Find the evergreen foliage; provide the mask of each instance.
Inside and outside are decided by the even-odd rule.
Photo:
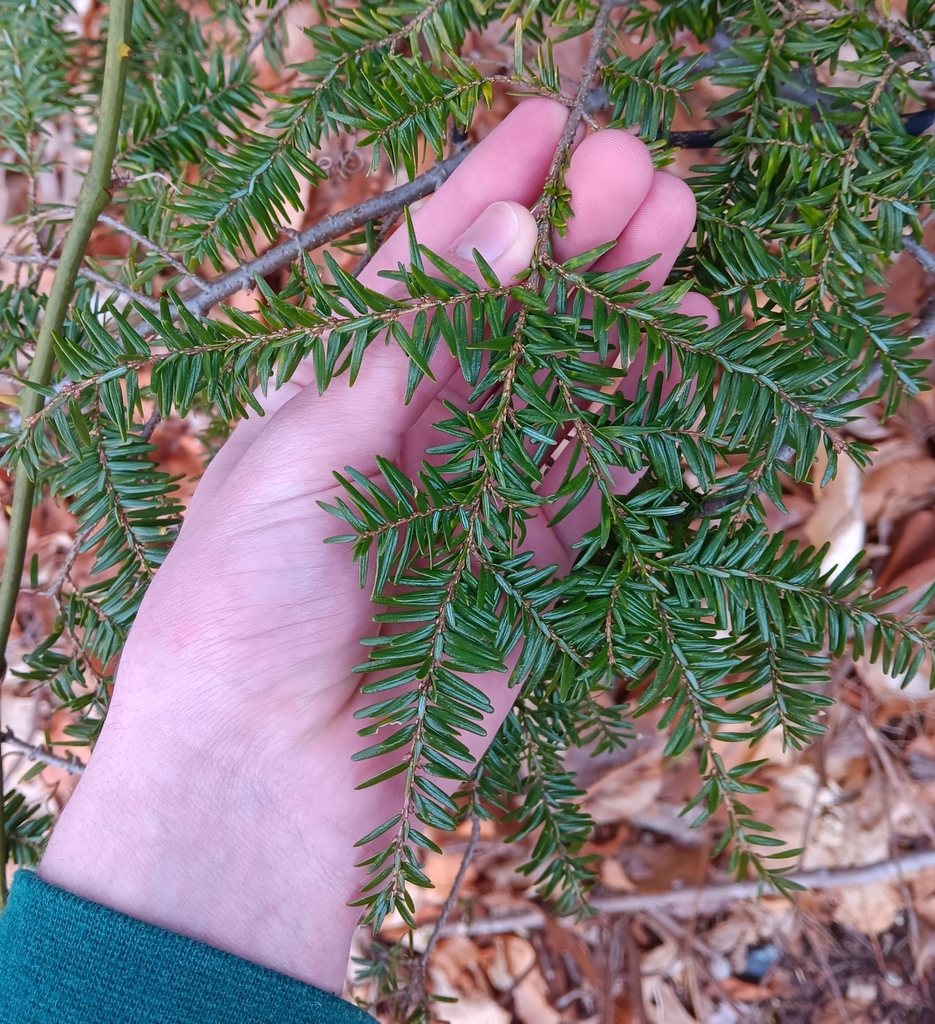
[[[919,109],[918,86],[931,80],[935,16],[926,0],[910,0],[905,23],[891,20],[867,0],[812,6],[799,0],[664,0],[597,7],[591,0],[395,0],[344,8],[323,4],[314,60],[297,67],[288,95],[266,96],[253,80],[244,9],[219,3],[210,33],[176,0],[139,0],[110,214],[128,229],[129,257],[84,271],[60,336],[42,411],[22,422],[14,407],[3,423],[3,467],[34,480],[79,517],[78,551],[95,551],[97,581],[79,591],[65,572],[53,594],[61,609],[55,632],[29,656],[30,677],[78,716],[71,735],[92,744],[105,713],[115,661],[142,595],[181,522],[173,482],[154,465],[141,401],[152,398],[161,416],[205,408],[223,425],[255,406],[252,390],[272,375],[281,383],[310,357],[321,391],[339,374],[356,375],[371,343],[387,332],[411,359],[410,396],[440,344],[451,348],[482,409],[448,408],[437,462],[410,480],[385,461],[379,483],[336,465],[345,496],[329,509],[365,580],[372,573],[376,621],[399,627],[366,640],[369,704],[360,725],[375,742],[360,758],[392,753],[405,782],[405,802],[369,840],[381,839],[361,902],[374,925],[395,909],[412,924],[408,885],[427,885],[419,857],[434,846],[424,827],[451,829],[467,815],[499,813],[536,841],[526,869],[560,913],[585,908],[592,867],[580,851],[591,829],[563,755],[572,744],[602,751],[627,742],[631,719],[664,704],[669,757],[697,751],[702,779],[687,812],[699,826],[721,811],[714,853],[782,890],[789,851],[747,807],[758,762],[727,770],[715,741],[751,742],[776,729],[797,749],[820,735],[829,665],[849,647],[910,678],[935,651],[927,594],[905,618],[893,616],[859,564],[822,570],[823,551],[801,550],[764,532],[765,503],[782,504],[781,478],[809,479],[822,452],[830,480],[841,457],[867,464],[868,452],[845,428],[863,404],[880,401],[888,414],[925,385],[905,318],[885,314],[879,286],[906,233],[920,239],[919,208],[932,197],[935,150],[931,137],[908,132],[905,115]],[[640,266],[605,274],[583,270],[589,258],[557,263],[547,238],[569,215],[561,174],[553,175],[536,210],[543,231],[524,285],[507,288],[479,258],[480,285],[411,239],[411,265],[398,271],[409,298],[396,301],[368,290],[332,259],[297,258],[279,295],[261,279],[263,314],[209,319],[192,274],[244,262],[277,237],[304,180],[325,178],[313,155],[326,137],[353,129],[379,160],[414,174],[423,148],[442,157],[501,80],[520,93],[560,94],[549,41],[588,32],[598,23],[582,99],[609,112],[611,126],[636,129],[664,165],[672,117],[703,75],[730,91],[707,111],[715,139],[691,183],[699,203],[697,234],[665,288],[651,296],[635,282]],[[98,45],[59,31],[68,6],[59,0],[0,1],[0,132],[8,170],[34,179],[47,166],[44,127],[68,110],[96,118],[102,78]],[[524,550],[525,519],[547,502],[561,519],[598,490],[601,519],[579,544],[574,568],[563,577]],[[46,299],[28,265],[0,295],[0,371],[22,382]],[[506,666],[520,697],[481,765],[473,764],[459,734],[477,730],[489,703],[471,676]],[[487,76],[460,57],[467,32],[492,26],[513,44],[513,65]],[[30,207],[18,241],[40,263],[56,250],[63,212]],[[8,793],[5,818],[11,856],[26,862],[45,826]],[[647,373],[630,401],[615,386],[640,354],[681,374],[671,394]],[[536,488],[558,445],[568,441],[575,453],[560,490],[545,498]],[[712,297],[722,320],[716,328],[675,311],[689,286]],[[356,223],[337,242],[371,250],[384,219]],[[608,480],[611,466],[645,473],[631,494],[616,495]],[[619,40],[640,32],[655,45],[631,58]],[[699,60],[678,49],[688,32],[711,51]],[[275,60],[281,44],[277,22],[261,43]],[[613,702],[623,683],[633,698],[628,710]],[[463,783],[453,800],[434,779]],[[824,84],[841,67],[849,84]]]

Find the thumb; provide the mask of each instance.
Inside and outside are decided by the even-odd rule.
[[[476,250],[491,267],[503,285],[512,283],[516,276],[528,267],[536,241],[537,227],[535,219],[528,209],[516,202],[498,201],[487,206],[462,234],[451,239],[446,246],[431,250],[477,282],[484,284],[473,255]],[[360,275],[360,282],[371,289],[393,297],[405,295],[403,285],[380,276],[375,259]],[[405,229],[398,229],[387,245],[393,246],[400,231],[405,235]]]
[[[482,281],[474,259],[475,249],[491,265],[501,282],[507,284],[528,267],[536,241],[537,227],[535,219],[528,209],[515,202],[499,201],[487,207],[453,246],[451,262],[478,282]]]

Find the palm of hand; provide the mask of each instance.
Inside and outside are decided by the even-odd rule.
[[[353,666],[363,660],[360,638],[373,634],[373,607],[344,546],[324,544],[337,525],[319,506],[338,494],[332,473],[349,465],[372,476],[377,454],[393,460],[407,475],[416,476],[427,447],[438,442],[431,425],[445,417],[440,400],[464,401],[468,391],[447,352],[436,355],[436,385],[424,380],[409,407],[403,403],[409,361],[396,346],[372,346],[353,390],[341,378],[319,398],[310,367],[301,367],[291,382],[263,400],[268,415],[244,421],[208,469],[187,514],[184,530],[148,593],[123,655],[115,698],[92,765],[51,843],[42,874],[87,896],[328,988],[339,989],[356,912],[345,905],[362,883],[353,842],[400,809],[399,779],[356,793],[355,786],[375,771],[372,763],[352,766],[350,755],[363,746],[350,711],[360,700]],[[419,241],[475,276],[469,249],[478,247],[504,282],[528,266],[537,230],[528,208],[538,199],[567,114],[558,104],[533,99],[520,105],[413,218]],[[652,287],[661,286],[694,224],[694,203],[685,184],[653,170],[647,150],[629,134],[607,131],[582,141],[566,175],[575,215],[564,238],[553,239],[557,257],[566,259],[617,238],[598,266],[608,270],[662,254],[644,275]],[[571,565],[570,547],[596,520],[596,508],[585,503],[553,530],[543,514],[530,524],[529,539],[538,564]],[[209,879],[190,872],[179,881],[178,851],[159,837],[171,832],[180,815],[196,823],[215,860]],[[494,706],[485,737],[470,737],[469,747],[480,756],[514,699],[502,674],[479,679]],[[361,275],[368,288],[388,290],[379,272],[407,261],[406,232],[395,234]],[[119,841],[82,828],[76,809],[106,832],[108,799],[122,817]],[[109,792],[106,766],[136,780],[132,795]],[[343,937],[329,941],[309,927],[309,908],[318,905],[317,915]],[[111,861],[120,862],[121,882],[101,894],[101,878]],[[150,781],[138,767],[148,757],[169,766]],[[281,846],[268,854],[254,845],[260,833],[275,835]],[[244,901],[260,874],[267,901]],[[709,312],[704,299],[689,295],[684,304],[694,314]],[[543,484],[554,491],[565,467],[557,465]],[[181,792],[177,804],[164,806],[173,786]]]

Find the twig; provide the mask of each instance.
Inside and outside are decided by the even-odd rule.
[[[891,36],[899,40],[909,47],[914,58],[928,74],[933,85],[935,85],[935,64],[925,43],[905,25],[899,22],[886,18],[877,12],[874,7],[870,6],[864,12],[869,19],[880,28],[887,30]]]
[[[186,302],[186,308],[196,316],[204,316],[213,306],[241,290],[252,287],[255,277],[264,277],[292,263],[303,251],[317,248],[373,219],[398,213],[405,207],[434,192],[462,162],[470,150],[466,149],[437,164],[410,182],[326,218],[249,262],[210,283],[201,293]]]
[[[382,246],[389,236],[399,218],[398,212],[396,215],[388,215],[384,220],[374,242],[373,250],[365,252],[358,261],[353,270],[353,276],[358,277]]]
[[[98,222],[105,224],[133,239],[150,251],[155,253],[180,274],[199,288],[207,287],[207,281],[193,273],[179,260],[157,243],[120,220],[103,212],[98,218]],[[75,212],[74,205],[61,205],[39,212],[26,220],[26,225],[35,222],[46,224],[72,220]],[[0,253],[0,258],[8,258],[7,253],[17,240],[15,236]]]
[[[472,816],[471,834],[464,851],[458,871],[440,914],[434,925],[432,932],[407,985],[400,1004],[407,1013],[416,989],[424,990],[425,971],[432,953],[446,925],[449,916],[454,907],[469,866],[473,858],[480,835],[480,820],[476,814]]]
[[[831,967],[826,953],[820,940],[816,935],[816,930],[806,922],[805,930],[813,950],[823,969],[832,992],[838,1013],[843,1024],[851,1024],[851,1022],[839,983]]]
[[[160,413],[158,407],[155,407],[141,430],[140,437],[145,441],[150,441],[151,437],[162,418]]]
[[[197,278],[200,293],[185,300],[185,306],[195,317],[203,317],[216,305],[241,290],[251,288],[257,276],[264,277],[292,263],[303,251],[315,249],[365,224],[370,220],[397,215],[407,206],[433,193],[463,161],[473,147],[465,147],[411,181],[324,219],[269,250],[264,254],[209,282]],[[717,129],[712,132],[672,133],[669,144],[682,148],[708,148]],[[583,102],[578,110],[583,90],[571,105],[568,124],[574,120],[576,126],[583,119],[591,123],[586,110],[590,85],[583,93]],[[153,331],[147,324],[139,328],[140,335],[147,338]],[[592,83],[597,68],[591,70],[591,79],[583,78],[581,84]],[[606,16],[618,4],[608,0]]]
[[[404,208],[436,191],[472,150],[474,146],[466,146],[407,183],[326,218],[267,251],[263,255],[204,285],[200,294],[190,297],[184,305],[196,317],[202,317],[215,306],[240,290],[252,288],[256,277],[264,277],[290,264],[306,250],[313,250],[375,219],[399,215]],[[588,90],[583,91],[584,99],[579,102],[582,92],[579,88],[579,98],[572,103],[568,123],[576,126],[582,118],[589,121],[585,108]],[[616,4],[608,0],[603,24]],[[145,338],[152,330],[144,325],[139,331]],[[583,78],[582,84],[593,79],[596,68],[591,70],[591,79]],[[568,145],[573,141],[575,131],[571,129]]]
[[[6,728],[0,734],[0,742],[31,760],[52,767],[60,768],[72,775],[81,775],[86,767],[86,763],[71,756],[65,757],[56,754],[44,746],[31,744],[17,737],[10,729]]]
[[[758,898],[764,895],[773,895],[761,881],[747,881],[679,889],[660,893],[636,894],[593,898],[589,906],[599,913],[611,914],[616,913],[654,912],[665,909],[699,912],[713,910],[732,901]],[[935,849],[906,854],[898,862],[888,859],[863,866],[837,869],[819,869],[795,872],[786,877],[807,890],[825,890],[848,886],[863,886],[899,878],[901,872],[907,875],[935,867]],[[440,927],[440,937],[460,935],[469,936],[483,936],[543,929],[549,919],[545,911],[535,910],[518,915],[474,921],[469,924],[458,922]]]
[[[101,214],[98,220],[133,239],[145,248],[156,254],[165,262],[200,289],[208,288],[208,283],[198,276],[192,273],[184,264],[155,242],[118,219],[106,214]]]
[[[536,265],[549,255],[549,240],[551,229],[549,214],[551,208],[549,193],[559,180],[580,123],[586,115],[588,102],[595,79],[601,69],[606,46],[606,35],[612,11],[618,4],[620,0],[602,0],[592,28],[592,40],[575,99],[570,109],[567,121],[552,160],[547,176],[542,198],[537,213],[539,231],[536,252]],[[527,286],[534,292],[538,286],[539,274],[537,266]]]
[[[632,915],[625,915],[621,921],[624,958],[625,976],[631,990],[630,997],[631,1004],[635,1010],[640,1024],[650,1024],[645,1002],[643,996],[641,962],[640,951],[632,931]]]
[[[267,15],[262,25],[253,32],[248,40],[244,56],[249,57],[266,39],[281,16],[293,0],[278,0],[277,4]]]
[[[93,527],[81,532],[75,537],[63,563],[56,576],[47,589],[39,592],[39,596],[46,597],[58,601],[61,595],[61,590],[73,567],[82,546],[84,542],[93,531]]]
[[[45,389],[50,380],[54,356],[54,336],[61,332],[92,230],[111,198],[109,190],[123,104],[133,0],[111,0],[108,17],[108,29],[99,120],[88,171],[81,188],[74,217],[68,232],[49,295],[27,380]],[[5,674],[7,645],[14,617],[23,568],[35,487],[22,462],[15,472],[13,506],[9,527],[6,556],[0,587],[0,679]],[[24,421],[42,409],[44,397],[40,390],[27,387],[22,391],[20,409]],[[0,798],[0,906],[6,902],[6,872],[7,852],[2,817],[3,802]],[[2,767],[0,767],[0,797],[3,792]]]
[[[913,956],[917,961],[920,953],[920,931],[910,889],[901,865],[901,857],[893,821],[890,798],[897,799],[899,788],[891,787],[891,775],[895,775],[895,769],[881,737],[877,737],[880,746],[874,745],[874,759],[882,773],[883,805],[889,836],[890,855],[900,868],[898,880],[906,911],[910,948]],[[883,958],[875,933],[871,930],[870,934],[876,955],[882,962]],[[860,717],[865,729],[876,733],[865,715],[861,713]],[[921,820],[921,815],[915,814],[917,820]],[[881,973],[886,974],[885,966]]]
[[[892,793],[897,794],[906,789],[906,781],[900,778],[896,767],[883,739],[872,726],[865,713],[860,713],[859,718],[860,726],[872,747],[875,758]],[[930,841],[935,842],[935,830],[932,823],[917,805],[913,805],[912,810],[913,817]],[[885,812],[888,818],[890,811],[888,798],[884,798]],[[895,858],[897,865],[901,863],[901,858]],[[902,880],[902,871],[898,874]]]
[[[913,256],[925,272],[931,275],[935,276],[935,257],[923,246],[910,237],[903,238],[903,248]]]
[[[698,937],[662,911],[657,910],[644,915],[654,929],[668,932],[674,939],[685,944],[692,953],[698,954],[700,965],[709,982],[722,1000],[730,1005],[740,1018],[749,1013],[724,987],[721,981],[715,974],[713,966],[716,962],[726,960],[722,954],[712,949]]]
[[[909,334],[928,340],[935,335],[935,296],[931,296],[926,302],[922,309],[920,310],[918,322]]]
[[[145,295],[88,268],[82,265],[77,272],[77,277],[82,277],[104,287],[108,287],[154,312],[158,313],[162,307],[157,299]],[[40,264],[46,268],[56,269],[61,261],[38,255],[14,255],[6,254],[2,259],[15,264]]]

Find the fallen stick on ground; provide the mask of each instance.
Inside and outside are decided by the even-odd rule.
[[[775,894],[758,881],[739,882],[671,890],[667,892],[596,897],[590,903],[601,914],[616,914],[667,909],[684,910],[694,913],[710,911],[727,902]],[[866,885],[891,880],[935,866],[935,849],[908,854],[900,858],[877,862],[862,866],[838,869],[821,869],[796,872],[787,877],[807,890],[823,890],[851,886]],[[548,916],[543,911],[536,910],[517,915],[464,922],[449,922],[439,931],[441,937],[460,936],[474,937],[544,929]],[[430,922],[425,928],[434,928]],[[570,924],[574,918],[566,918]]]

